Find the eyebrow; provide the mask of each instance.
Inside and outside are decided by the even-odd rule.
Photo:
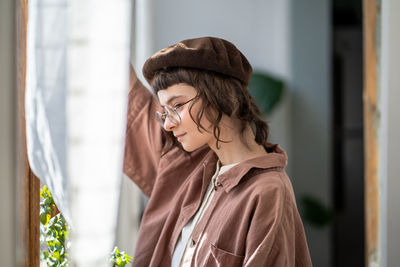
[[[184,95],[176,95],[171,97],[167,100],[166,104],[168,104],[172,102],[174,100],[181,97],[184,97]],[[162,109],[164,106],[165,105],[161,105]]]

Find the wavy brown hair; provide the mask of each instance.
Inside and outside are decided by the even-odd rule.
[[[266,122],[260,118],[260,110],[247,90],[247,86],[235,78],[225,75],[209,71],[189,68],[167,68],[157,72],[151,82],[155,95],[159,91],[167,88],[175,84],[183,83],[194,87],[197,92],[195,100],[190,104],[189,111],[190,116],[196,124],[199,131],[208,131],[199,123],[204,115],[213,127],[213,133],[216,140],[216,146],[219,150],[219,142],[227,143],[220,139],[221,128],[219,124],[224,114],[239,121],[240,137],[244,145],[248,145],[245,136],[245,129],[250,126],[255,136],[255,141],[259,144],[265,146],[267,142],[269,132],[269,128]],[[182,148],[179,142],[178,143],[172,133],[163,129],[164,137],[163,156],[175,146]],[[192,111],[193,105],[201,99],[202,105],[200,109],[193,117]]]

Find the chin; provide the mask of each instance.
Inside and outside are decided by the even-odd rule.
[[[192,152],[196,150],[197,149],[190,146],[186,146],[182,144],[182,148],[187,152]]]
[[[181,144],[182,148],[186,151],[188,152],[192,152],[198,149],[203,146],[205,145],[201,145],[185,144],[184,142],[182,143]]]

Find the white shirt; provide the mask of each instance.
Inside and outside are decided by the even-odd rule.
[[[209,205],[214,195],[215,190],[214,187],[216,183],[218,176],[224,173],[237,164],[235,163],[228,165],[220,167],[220,163],[218,160],[217,164],[216,171],[213,176],[207,189],[207,191],[197,212],[196,213],[183,228],[181,233],[176,244],[172,259],[171,267],[178,267],[189,266],[192,258],[195,247],[190,248],[189,243],[190,238],[191,240],[192,233],[198,221],[201,219]]]

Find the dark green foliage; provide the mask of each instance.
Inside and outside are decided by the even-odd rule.
[[[300,211],[302,216],[305,221],[318,228],[321,228],[331,223],[334,217],[333,211],[327,207],[320,201],[314,197],[309,195],[304,195],[300,200]]]
[[[258,106],[260,107],[264,114],[269,114],[274,107],[279,103],[282,97],[285,86],[284,82],[281,80],[273,77],[265,73],[258,72],[254,72],[251,78],[249,86],[249,91],[255,100]]]

